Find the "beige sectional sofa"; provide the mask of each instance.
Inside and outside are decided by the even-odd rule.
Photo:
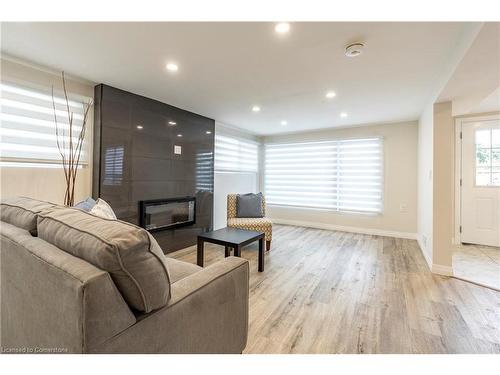
[[[125,222],[100,218],[77,209],[63,207],[26,198],[13,198],[2,201],[0,210],[1,266],[1,320],[0,345],[3,353],[35,353],[39,352],[66,353],[241,353],[246,345],[248,326],[248,262],[240,258],[230,257],[205,268],[165,257],[155,240],[143,229]]]

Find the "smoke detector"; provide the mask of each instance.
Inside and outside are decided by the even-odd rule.
[[[345,55],[348,57],[354,57],[358,56],[362,53],[364,48],[364,44],[359,42],[355,43],[353,43],[346,46],[345,51]]]

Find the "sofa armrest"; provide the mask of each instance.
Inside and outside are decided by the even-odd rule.
[[[1,345],[5,350],[19,348],[38,350],[45,348],[56,348],[61,352],[82,353],[121,332],[134,324],[136,320],[108,273],[77,257],[73,256],[37,237],[33,237],[29,232],[4,222],[0,222],[1,322]]]
[[[240,268],[247,269],[246,273],[247,279],[247,290],[248,288],[248,261],[242,258],[232,256],[224,259],[213,264],[172,284],[172,294],[167,306],[172,306],[180,302],[195,292],[203,292],[202,289],[215,281]]]
[[[159,310],[151,313],[141,319],[134,325],[101,346],[96,352],[113,353],[241,353],[246,346],[248,330],[249,278],[249,268],[248,261],[235,257],[229,257],[171,284],[171,297],[167,305]]]

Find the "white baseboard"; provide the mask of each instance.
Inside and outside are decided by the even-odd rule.
[[[356,233],[382,236],[399,238],[410,239],[417,239],[417,234],[413,233],[393,231],[382,230],[378,229],[344,226],[337,225],[333,224],[321,223],[305,221],[292,220],[284,219],[275,219],[271,218],[272,222],[276,224],[281,224],[298,226],[339,231]]]
[[[433,273],[445,276],[453,276],[453,270],[451,266],[446,266],[437,264],[433,264],[431,255],[427,250],[423,243],[422,236],[419,234],[417,234],[417,241],[418,243],[425,260],[426,260],[428,266],[430,271]]]
[[[435,274],[437,274],[445,276],[453,276],[453,270],[451,266],[447,266],[436,264],[432,264],[431,272]]]

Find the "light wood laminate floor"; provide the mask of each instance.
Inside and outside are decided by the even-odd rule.
[[[265,272],[257,273],[257,245],[251,245],[243,249],[242,256],[250,261],[250,306],[248,343],[244,353],[500,353],[500,293],[463,281],[431,274],[416,242],[409,240],[298,227],[274,225],[272,250],[266,256]],[[225,256],[222,246],[205,244],[205,265],[209,265]],[[196,248],[190,247],[169,255],[191,263],[196,263]]]

